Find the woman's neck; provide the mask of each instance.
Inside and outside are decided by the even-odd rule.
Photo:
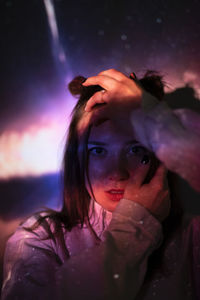
[[[102,235],[108,226],[112,218],[112,212],[110,212],[102,207],[102,206],[93,199],[91,199],[89,211],[89,214],[90,222],[93,228],[99,237],[101,238]]]

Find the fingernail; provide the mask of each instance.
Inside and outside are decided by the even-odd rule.
[[[83,84],[84,86],[87,81],[87,79],[85,79],[85,80],[82,84],[82,86]]]
[[[134,72],[132,72],[129,77],[134,80],[137,78]]]
[[[86,105],[85,110],[87,112],[91,111],[90,110]]]

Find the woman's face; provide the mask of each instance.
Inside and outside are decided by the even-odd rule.
[[[149,169],[151,163],[144,164],[142,162],[144,155],[148,155],[147,150],[140,145],[134,138],[131,123],[126,120],[120,122],[116,121],[107,120],[97,125],[92,127],[91,130],[88,141],[88,176],[90,184],[87,182],[87,189],[91,197],[95,199],[103,208],[112,212],[116,207],[121,198],[122,198],[127,184],[140,172],[141,176],[144,180]],[[91,185],[92,191],[91,191],[90,187]]]

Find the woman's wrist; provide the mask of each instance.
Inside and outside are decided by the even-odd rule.
[[[149,93],[144,90],[142,91],[141,102],[141,107],[143,110],[148,111],[155,107],[155,106],[159,104],[159,101],[153,96]]]
[[[126,221],[124,220],[129,220],[134,226],[138,226],[143,228],[143,230],[149,237],[157,245],[159,245],[162,240],[162,227],[161,222],[150,213],[148,209],[147,209],[139,203],[133,201],[126,198],[122,198],[118,204],[116,208],[113,213],[112,218],[113,222],[115,219],[117,222],[122,221],[119,223],[123,223],[125,227]]]

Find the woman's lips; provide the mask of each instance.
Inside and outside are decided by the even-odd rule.
[[[108,196],[110,200],[114,201],[118,201],[123,198],[124,190],[122,189],[113,189],[106,191],[106,195]]]

